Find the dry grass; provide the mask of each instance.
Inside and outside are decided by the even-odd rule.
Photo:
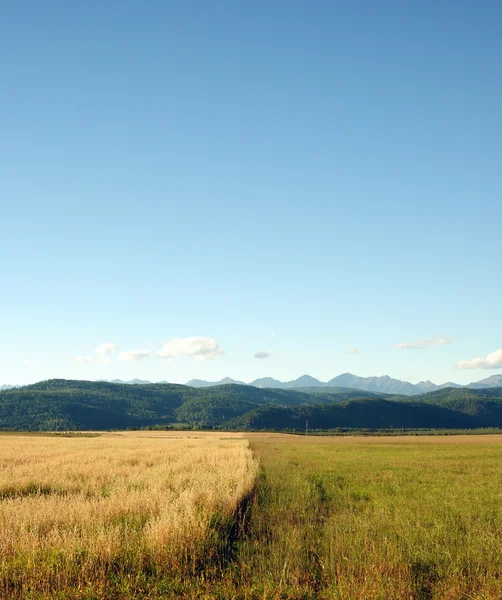
[[[107,597],[129,597],[145,575],[182,580],[185,573],[195,574],[201,561],[207,561],[219,550],[215,527],[231,517],[242,499],[253,487],[256,469],[247,441],[238,437],[223,439],[213,436],[196,439],[164,436],[109,435],[94,438],[0,437],[0,594],[2,598],[53,597],[65,590],[65,597],[99,597],[108,588]]]

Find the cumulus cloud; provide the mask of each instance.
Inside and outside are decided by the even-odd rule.
[[[360,354],[360,350],[356,347],[352,347],[348,349],[347,349],[345,353],[345,354],[352,355],[356,355]]]
[[[110,364],[111,360],[111,355],[117,351],[117,346],[112,343],[103,343],[94,350],[92,354],[85,355],[75,357],[79,362],[84,364],[93,362],[101,364]]]
[[[413,350],[418,349],[427,349],[432,348],[436,346],[448,344],[452,343],[452,340],[443,338],[439,338],[435,339],[421,339],[414,342],[403,342],[395,345],[394,347],[398,349],[404,350],[409,349]]]
[[[490,354],[486,358],[481,357],[468,360],[462,360],[457,363],[456,368],[459,369],[497,369],[502,368],[502,349],[498,349]]]
[[[215,339],[208,337],[187,337],[185,338],[174,338],[164,343],[164,344],[157,354],[157,357],[167,360],[169,364],[173,361],[175,357],[180,355],[187,356],[195,360],[213,360],[224,353]]]
[[[271,351],[259,351],[254,354],[254,358],[257,359],[265,359],[271,357],[272,353]]]
[[[116,344],[110,343],[103,343],[94,350],[94,354],[97,362],[104,364],[109,364],[110,360],[110,355],[116,352],[117,348]]]
[[[132,350],[121,351],[118,357],[118,360],[123,361],[129,361],[136,362],[141,360],[146,357],[150,356],[151,352],[150,350],[138,350],[130,349]]]

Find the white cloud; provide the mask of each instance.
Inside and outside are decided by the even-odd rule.
[[[495,369],[502,368],[502,349],[498,349],[490,354],[485,358],[480,357],[469,360],[462,360],[457,363],[456,368],[459,369]]]
[[[195,360],[213,360],[224,353],[215,339],[208,337],[187,337],[185,338],[174,338],[166,342],[158,352],[157,357],[167,360],[169,365],[176,356],[182,355],[187,356]]]
[[[80,356],[77,356],[76,359],[83,364],[88,363],[94,362],[102,364],[110,364],[111,360],[110,355],[117,351],[117,346],[112,343],[103,343],[94,350],[92,354]]]
[[[360,350],[356,347],[352,347],[348,349],[347,349],[345,353],[345,354],[352,355],[356,355],[360,354]]]
[[[36,365],[35,361],[34,361],[30,359],[25,359],[23,362],[24,366],[27,368],[34,368]]]
[[[412,349],[410,350],[419,349],[427,349],[432,348],[436,346],[448,344],[452,343],[452,340],[443,338],[438,338],[436,339],[421,339],[414,342],[405,342],[397,344],[394,347],[397,349]]]
[[[135,362],[139,361],[144,358],[150,356],[151,352],[150,350],[129,350],[120,352],[119,357],[118,355],[118,360],[123,361],[131,361]]]
[[[272,356],[272,351],[259,351],[254,354],[254,358],[257,359],[264,359],[268,358]]]
[[[102,364],[108,364],[111,362],[110,355],[116,352],[117,348],[116,344],[110,343],[103,343],[94,350],[94,354],[96,358],[96,361]]]
[[[91,354],[92,355],[85,355],[77,356],[76,359],[79,362],[83,364],[93,362],[94,358],[95,357]]]

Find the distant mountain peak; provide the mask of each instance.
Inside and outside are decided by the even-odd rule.
[[[286,383],[287,387],[303,387],[322,386],[323,384],[321,381],[307,374],[305,374],[294,380]]]
[[[477,382],[470,383],[468,387],[472,389],[476,389],[488,387],[495,387],[502,386],[502,374],[495,374],[488,377]]]
[[[197,379],[193,379],[187,382],[186,385],[192,387],[198,388],[207,387],[212,387],[222,385],[232,384],[243,385],[248,385],[242,381],[231,379],[233,378],[225,377],[219,381],[213,382]]]
[[[260,388],[285,388],[285,383],[273,378],[269,377],[260,378],[253,381],[248,385]]]

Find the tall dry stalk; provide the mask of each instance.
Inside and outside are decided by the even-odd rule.
[[[23,595],[23,590],[38,590],[44,593],[71,585],[81,585],[90,579],[104,580],[113,572],[138,572],[146,566],[151,571],[183,571],[194,567],[207,548],[207,538],[211,528],[219,520],[231,517],[242,498],[252,489],[257,467],[245,439],[171,439],[163,437],[104,436],[95,438],[0,437],[0,589],[3,597]]]

